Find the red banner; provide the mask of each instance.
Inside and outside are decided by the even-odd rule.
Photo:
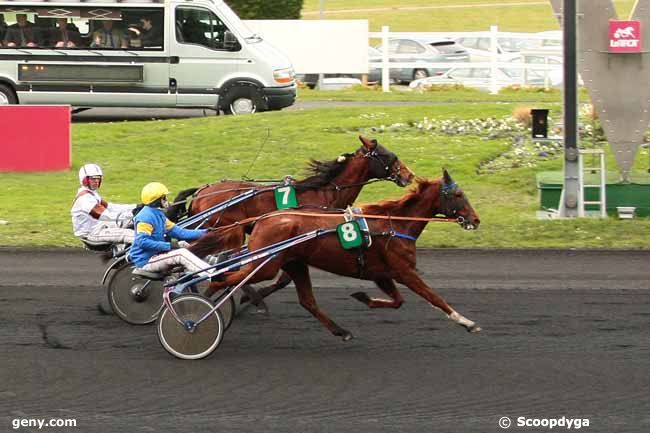
[[[609,20],[609,52],[616,53],[636,53],[641,52],[641,25],[640,21],[625,21]]]
[[[71,168],[70,113],[70,105],[56,106],[5,105],[0,107],[0,171],[24,172],[31,171],[44,171],[65,170]]]

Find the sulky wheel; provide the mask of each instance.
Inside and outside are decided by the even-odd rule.
[[[203,321],[194,327],[191,326],[212,310],[214,306],[209,299],[197,294],[188,294],[175,297],[172,303],[175,312],[185,325],[178,322],[171,311],[165,306],[159,316],[156,327],[159,340],[164,349],[177,358],[190,360],[203,358],[211,354],[219,346],[224,334],[224,322],[220,311],[216,310]]]
[[[142,278],[132,274],[133,267],[130,263],[125,263],[113,272],[108,282],[108,299],[111,306],[116,315],[128,323],[136,325],[148,324],[155,321],[163,305],[163,285],[161,281],[154,281]]]

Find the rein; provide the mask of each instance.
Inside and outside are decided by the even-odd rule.
[[[264,219],[276,216],[287,215],[292,215],[335,218],[343,218],[343,214],[338,213],[334,214],[330,213],[311,213],[291,211],[281,211],[270,213],[256,217],[252,217],[242,220],[241,220],[229,225],[212,228],[211,231],[217,231],[229,229],[240,225],[244,225]],[[359,214],[355,214],[355,216],[369,219],[388,220],[410,221],[429,222],[458,222],[457,218],[430,217],[432,218],[418,217],[405,217],[385,215]]]
[[[256,190],[263,192],[275,190],[275,186],[267,186],[260,189],[256,187],[238,188],[233,188],[225,190],[221,190],[209,193],[194,195],[186,199],[174,202],[170,202],[170,206],[187,203],[191,199],[203,198],[230,192]],[[383,181],[392,181],[391,177],[390,178],[374,179],[368,181],[343,185],[339,185],[329,182],[334,186],[320,188],[319,190],[324,190],[331,189],[338,191],[358,186],[364,186],[373,183]],[[297,191],[309,189],[307,187],[302,187],[298,184],[292,184]],[[284,181],[258,180],[250,180],[250,182],[277,182],[280,184]]]
[[[382,178],[380,179],[373,179],[363,182],[354,183],[350,184],[338,185],[333,182],[328,182],[334,186],[332,187],[324,187],[320,190],[334,189],[332,190],[338,191],[359,186],[364,186],[373,183],[383,181],[393,181],[393,178]],[[300,185],[295,185],[296,189],[300,189]]]

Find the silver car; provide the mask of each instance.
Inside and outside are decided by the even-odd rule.
[[[416,80],[411,82],[409,87],[415,89],[425,89],[432,86],[441,85],[461,85],[467,87],[476,88],[482,90],[489,90],[492,84],[491,73],[491,68],[487,67],[478,67],[461,66],[450,69],[442,74],[426,78]],[[495,81],[498,88],[521,84],[521,78],[517,76],[517,71],[515,69],[497,68]]]
[[[446,62],[468,62],[470,58],[468,51],[454,41],[447,39],[422,39],[396,38],[389,40],[388,49],[390,62],[427,63]],[[390,78],[398,82],[404,82],[408,83],[414,80],[436,75],[447,71],[449,67],[442,67],[428,66],[423,65],[422,67],[410,68],[391,68],[390,73]],[[377,49],[382,52],[382,46],[378,46]]]

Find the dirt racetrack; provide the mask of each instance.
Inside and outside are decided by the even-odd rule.
[[[361,289],[377,297],[380,292],[367,283],[314,272],[315,294],[320,306],[356,337],[347,343],[331,335],[299,305],[291,286],[269,298],[270,316],[245,311],[236,319],[217,351],[205,360],[191,362],[174,359],[160,347],[153,326],[133,327],[97,310],[96,305],[104,293],[98,284],[103,268],[97,256],[75,249],[0,249],[0,340],[3,350],[0,365],[0,432],[104,433],[171,432],[514,432],[567,431],[567,427],[517,427],[518,418],[588,419],[581,432],[650,432],[650,251],[421,250],[418,265],[427,282],[460,312],[484,327],[480,334],[468,334],[404,287],[406,302],[399,310],[369,310],[348,295]],[[76,427],[12,428],[16,419],[76,419]],[[513,425],[504,431],[497,422],[506,415]]]

